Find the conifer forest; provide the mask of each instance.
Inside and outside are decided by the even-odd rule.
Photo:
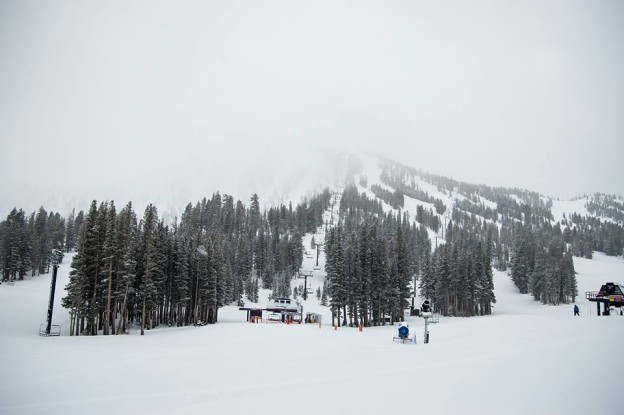
[[[322,249],[325,255],[326,282],[316,295],[331,309],[336,326],[381,325],[403,320],[404,310],[429,298],[436,312],[446,316],[489,315],[496,302],[492,275],[494,268],[508,273],[520,293],[529,294],[542,304],[562,304],[574,302],[578,292],[572,256],[591,257],[595,250],[611,255],[622,255],[624,244],[623,203],[620,197],[598,194],[587,198],[586,208],[590,215],[571,214],[555,222],[551,210],[553,200],[531,191],[474,185],[423,172],[383,159],[379,184],[361,174],[336,190],[328,188],[298,203],[260,209],[260,197],[254,193],[246,203],[220,192],[186,206],[180,217],[169,223],[160,218],[157,206],[151,205],[137,213],[131,203],[119,207],[112,201],[92,201],[87,211],[71,212],[65,217],[57,212],[47,212],[44,207],[30,214],[15,207],[0,224],[0,271],[2,280],[14,282],[51,271],[54,250],[74,253],[67,293],[61,302],[71,313],[71,335],[125,334],[130,325],[140,326],[141,332],[160,325],[180,326],[217,323],[220,306],[258,301],[259,289],[270,289],[274,298],[300,294],[290,286],[299,273],[305,250]],[[312,240],[312,246],[303,246],[304,235],[314,233],[324,229],[325,240]],[[419,202],[414,218],[404,210],[407,198]],[[437,196],[429,195],[418,183],[436,186]],[[452,204],[439,198],[442,193]]]

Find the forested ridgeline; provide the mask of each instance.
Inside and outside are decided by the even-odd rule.
[[[416,220],[436,233],[435,239],[465,246],[465,241],[476,235],[482,242],[487,241],[487,249],[493,265],[501,271],[509,270],[520,292],[525,293],[530,292],[536,300],[551,304],[567,303],[574,300],[577,294],[572,255],[591,258],[594,251],[601,251],[608,255],[622,255],[624,247],[624,230],[622,223],[624,204],[621,197],[596,194],[585,206],[591,214],[601,215],[603,219],[588,215],[582,216],[576,213],[565,216],[561,222],[555,222],[551,210],[553,203],[551,199],[527,190],[468,184],[448,178],[423,172],[388,160],[381,160],[381,181],[395,191],[385,189],[375,194],[391,202],[394,195],[408,196],[427,204],[434,204],[435,212],[422,208],[419,204]],[[442,207],[444,201],[420,189],[420,181],[435,186],[451,206],[450,216]],[[444,220],[444,225],[438,227],[432,217],[439,221]],[[425,290],[424,295],[430,297],[429,292]],[[364,178],[360,183],[368,183]]]
[[[71,334],[124,333],[131,324],[140,324],[142,331],[160,324],[181,326],[217,322],[219,306],[257,300],[260,287],[272,290],[273,296],[291,296],[291,281],[301,266],[303,255],[302,237],[324,225],[327,280],[320,297],[331,307],[337,325],[376,325],[400,320],[415,288],[433,304],[434,310],[445,315],[466,316],[489,314],[495,301],[491,267],[508,272],[521,293],[528,293],[546,305],[574,301],[577,291],[572,255],[591,258],[595,250],[621,256],[624,246],[624,231],[621,220],[624,205],[619,197],[597,194],[584,205],[592,215],[569,214],[556,223],[551,212],[552,200],[530,191],[468,184],[382,160],[381,184],[369,184],[366,177],[360,176],[359,185],[370,190],[376,197],[370,198],[351,181],[341,192],[333,195],[327,190],[295,206],[283,205],[260,211],[258,196],[253,194],[248,205],[216,192],[212,197],[187,206],[180,218],[169,224],[160,219],[155,205],[137,214],[130,203],[118,210],[113,202],[93,202],[87,212],[73,212],[66,218],[42,208],[30,214],[14,208],[0,225],[0,271],[3,280],[18,280],[50,271],[52,249],[75,253],[64,305],[71,311]],[[419,201],[413,217],[403,210],[406,196]],[[323,215],[331,206],[332,220],[324,224]],[[341,194],[337,213],[333,208],[337,194]]]
[[[585,205],[590,214],[612,219],[616,223],[621,225],[624,224],[624,200],[621,196],[600,194],[597,193],[593,195]]]
[[[442,201],[419,189],[417,180],[421,180],[436,187],[438,191],[453,200],[452,218],[455,223],[463,227],[467,225],[474,226],[480,222],[498,223],[500,227],[500,237],[504,246],[499,251],[507,250],[512,254],[514,244],[504,240],[503,234],[510,234],[516,223],[531,224],[532,228],[545,228],[541,232],[547,231],[559,223],[566,243],[570,245],[573,255],[591,258],[593,251],[599,251],[612,256],[622,255],[624,248],[624,200],[620,196],[599,194],[592,196],[585,205],[590,215],[570,214],[559,222],[555,222],[551,209],[553,205],[552,199],[531,191],[515,188],[494,187],[466,183],[442,176],[430,174],[389,160],[381,160],[382,171],[381,178],[384,183],[405,195],[429,204],[436,204],[436,213],[441,214],[442,210],[437,207]],[[408,187],[416,192],[404,191]]]

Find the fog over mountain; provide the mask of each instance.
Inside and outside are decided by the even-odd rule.
[[[13,1],[0,2],[0,214],[5,215],[14,205],[30,211],[43,204],[49,209],[85,208],[90,199],[153,201],[164,209],[220,191],[246,200],[255,191],[266,201],[298,197],[341,174],[345,151],[372,152],[424,170],[469,182],[525,188],[563,199],[594,192],[624,194],[622,162],[624,125],[620,115],[624,102],[624,64],[622,53],[624,5],[614,1],[445,2],[397,1],[382,3],[370,1],[271,2],[235,1],[222,2],[112,1],[106,3]]]

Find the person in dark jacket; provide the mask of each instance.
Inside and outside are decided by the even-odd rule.
[[[579,308],[575,303],[574,308],[574,315],[576,316],[580,316],[579,309]]]

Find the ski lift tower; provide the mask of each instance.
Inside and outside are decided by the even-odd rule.
[[[60,336],[60,325],[52,325],[53,308],[54,304],[55,291],[58,267],[63,257],[63,253],[59,250],[55,249],[50,254],[53,270],[50,290],[49,303],[47,313],[47,320],[44,330],[43,323],[40,327],[38,335],[47,337],[52,336]]]
[[[320,270],[320,267],[318,262],[319,258],[320,248],[323,247],[324,247],[325,243],[323,243],[315,242],[317,252],[316,259],[316,263],[314,267],[312,268],[315,270]]]
[[[311,278],[313,275],[313,271],[309,271],[299,270],[298,273],[298,278],[303,278],[304,280],[304,290],[303,299],[307,301],[307,278]]]

